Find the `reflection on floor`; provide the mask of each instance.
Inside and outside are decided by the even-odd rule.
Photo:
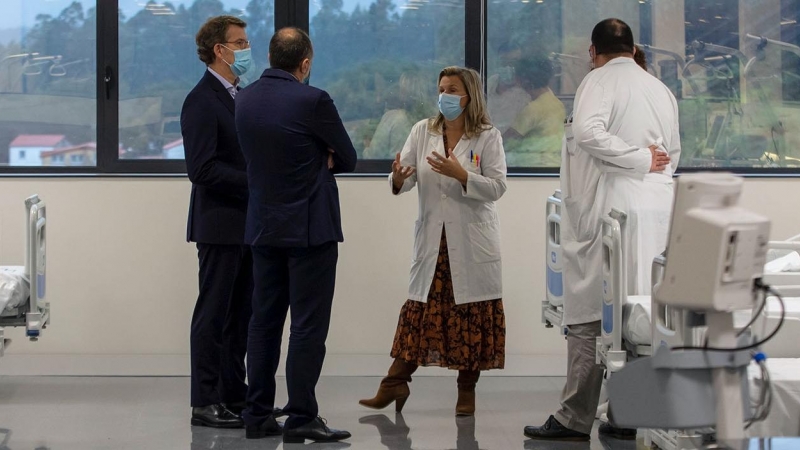
[[[378,450],[487,450],[528,449],[545,450],[636,449],[636,442],[598,439],[595,431],[591,443],[558,443],[527,440],[522,433],[523,426],[543,423],[556,408],[563,379],[551,378],[482,377],[478,386],[476,417],[455,418],[456,385],[454,377],[416,377],[411,386],[412,394],[402,414],[396,414],[391,406],[383,411],[369,411],[356,403],[358,399],[372,396],[379,382],[379,378],[357,377],[322,377],[317,391],[322,413],[331,427],[349,430],[354,436],[347,441],[336,444],[282,444],[280,438],[245,440],[243,430],[219,430],[190,426],[188,402],[189,380],[185,378],[0,377],[0,450],[172,449],[213,450],[249,449],[268,450],[309,448],[315,450],[351,449]],[[285,402],[285,383],[279,378],[278,406]]]

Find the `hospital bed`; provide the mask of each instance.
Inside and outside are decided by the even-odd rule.
[[[546,246],[545,250],[546,268],[546,287],[545,298],[542,302],[542,309],[541,313],[542,321],[548,329],[558,325],[561,335],[566,335],[566,329],[563,325],[563,277],[562,272],[563,268],[562,261],[563,256],[561,246],[561,213],[562,209],[561,190],[556,190],[546,201],[545,218]]]
[[[10,341],[4,333],[4,328],[17,327],[26,327],[26,337],[33,341],[37,341],[42,331],[50,322],[50,306],[46,296],[46,212],[45,203],[35,195],[25,200],[26,215],[26,258],[24,266],[0,266],[0,356],[3,356],[5,348]]]
[[[764,282],[778,290],[783,295],[793,297],[800,297],[800,234],[785,241],[770,241],[769,248],[775,252],[773,257],[768,256],[767,270],[763,277]],[[773,270],[769,270],[770,266],[773,266]]]
[[[603,219],[603,300],[602,333],[597,342],[597,363],[605,366],[610,374],[622,369],[627,361],[652,354],[654,346],[696,345],[703,342],[705,329],[701,318],[690,312],[652,303],[651,296],[627,296],[627,289],[621,289],[627,282],[623,263],[626,259],[622,245],[627,217],[622,211],[613,211]],[[774,408],[767,420],[753,425],[750,432],[752,436],[800,436],[800,422],[796,418],[800,413],[800,351],[796,344],[800,339],[800,266],[800,234],[785,241],[770,242],[770,255],[763,280],[785,296],[788,321],[784,325],[778,337],[764,345],[764,351],[771,357],[767,364],[776,374],[772,378],[773,390],[782,396],[773,400]],[[545,231],[546,286],[545,299],[542,303],[542,322],[548,329],[558,325],[562,334],[566,334],[563,324],[563,291],[561,237],[561,220],[562,202],[560,190],[556,190],[547,200],[545,212]],[[669,450],[687,448],[712,434],[713,430],[683,431],[643,430],[646,444]],[[772,329],[777,320],[780,308],[778,301],[770,298],[764,312],[766,318],[765,329]],[[655,289],[662,278],[666,260],[663,256],[655,257],[652,268],[652,281]],[[750,391],[757,395],[761,382],[753,369],[750,379]],[[790,261],[782,266],[795,265],[795,271],[781,270],[779,258]],[[736,321],[742,325],[751,318],[747,315]],[[792,261],[791,251],[798,252]]]
[[[598,364],[604,365],[611,374],[622,369],[629,357],[650,356],[652,351],[648,320],[646,326],[642,317],[649,305],[642,301],[628,301],[627,290],[627,271],[625,270],[626,250],[623,245],[627,219],[626,214],[613,208],[608,215],[603,217],[602,234],[603,264],[602,262],[603,298],[601,325],[601,336],[597,341],[596,359]]]
[[[703,331],[697,318],[687,312],[667,307],[653,307],[650,295],[629,296],[626,288],[628,284],[625,262],[628,260],[624,246],[627,224],[627,214],[616,209],[612,209],[609,214],[603,217],[602,234],[603,261],[602,265],[603,297],[601,324],[601,336],[597,341],[596,359],[598,364],[604,365],[610,373],[620,371],[627,361],[635,358],[652,355],[654,345],[667,345],[671,346],[690,345],[700,342]],[[666,260],[662,254],[652,261],[651,278],[652,290],[656,289],[662,278]]]
[[[596,362],[606,368],[607,378],[623,369],[628,362],[641,357],[647,357],[653,355],[653,342],[671,346],[690,345],[700,342],[700,330],[692,326],[690,313],[667,308],[656,309],[656,327],[651,319],[652,315],[651,296],[628,296],[627,291],[626,249],[624,245],[627,228],[627,214],[613,208],[602,220],[602,275],[603,289],[601,327],[601,334],[596,343]],[[691,447],[690,443],[702,442],[709,433],[694,431],[640,430],[647,446],[655,445],[663,449],[672,450]],[[651,282],[655,288],[662,278],[666,261],[663,256],[657,256],[652,263]],[[605,414],[606,405],[601,405],[598,411],[598,418]]]
[[[628,360],[652,354],[651,307],[650,296],[629,297],[626,290],[619,288],[627,284],[622,263],[625,259],[622,246],[626,215],[619,211],[612,211],[603,221],[604,266],[603,271],[604,289],[602,333],[597,342],[597,363],[607,367],[609,374],[622,369]],[[546,283],[545,298],[542,302],[541,319],[547,328],[558,326],[561,334],[566,336],[566,328],[563,324],[563,256],[561,244],[561,223],[562,201],[560,189],[547,198],[545,213],[545,251]],[[677,324],[685,323],[680,312],[664,310],[662,314],[666,325],[662,331],[664,342],[673,345],[693,340],[695,331],[687,327],[676,328]],[[673,432],[669,434],[656,432],[652,443],[661,443],[664,449],[677,448],[663,445],[668,440],[678,442],[685,439],[698,439],[697,435],[684,433],[680,434]],[[652,280],[660,280],[665,263],[664,258],[659,257],[654,263]]]
[[[603,220],[603,308],[601,336],[597,341],[597,363],[605,366],[610,376],[624,367],[626,362],[639,357],[652,355],[654,346],[698,345],[704,341],[705,327],[702,319],[690,312],[666,307],[653,302],[650,296],[627,296],[624,245],[626,214],[613,209]],[[755,423],[750,430],[750,436],[800,436],[800,421],[796,420],[800,412],[800,349],[795,345],[800,339],[800,234],[786,241],[770,241],[770,261],[765,268],[764,281],[775,288],[784,297],[787,321],[778,337],[764,345],[763,351],[772,358],[766,362],[772,373],[773,409],[765,421]],[[713,434],[713,430],[682,431],[643,430],[645,444],[669,450],[695,447]],[[782,307],[776,298],[770,298],[762,314],[765,320],[757,333],[762,336],[776,325]],[[665,258],[659,255],[653,262],[652,281],[654,291],[663,276]],[[750,390],[754,398],[758,395],[763,383],[753,365],[750,375]],[[740,327],[746,325],[752,317],[749,312],[735,318]]]
[[[603,333],[597,344],[597,361],[612,372],[621,369],[629,356],[637,357],[652,355],[652,345],[650,296],[628,298],[627,292],[619,287],[627,284],[625,271],[621,270],[624,259],[622,246],[626,216],[623,212],[614,210],[603,220],[603,243],[604,259],[603,278],[604,282]],[[566,329],[563,325],[563,257],[561,243],[561,216],[562,206],[561,191],[557,190],[547,199],[545,211],[545,274],[546,284],[545,299],[542,303],[541,319],[547,328],[558,326],[561,333],[566,335]],[[677,345],[677,341],[685,341],[687,330],[666,330],[666,340]],[[654,265],[654,280],[659,279],[663,264],[663,260]],[[671,322],[680,323],[679,319],[675,320]]]
[[[763,278],[764,282],[780,293],[784,300],[786,320],[776,338],[766,343],[763,350],[771,358],[767,360],[772,391],[772,407],[766,421],[756,423],[748,430],[748,434],[755,437],[768,436],[800,436],[800,357],[800,349],[797,344],[800,340],[800,234],[785,241],[774,241],[769,243],[770,251]],[[769,299],[762,317],[766,319],[758,332],[761,336],[775,328],[779,319],[780,305],[777,299]],[[754,375],[756,367],[750,366],[750,392],[757,396],[765,384]]]

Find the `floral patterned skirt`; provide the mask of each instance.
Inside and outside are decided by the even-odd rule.
[[[503,369],[505,360],[505,319],[502,299],[475,302],[457,305],[454,297],[445,232],[443,228],[436,270],[426,302],[408,300],[402,307],[392,348],[391,356],[419,366],[438,366],[456,370],[478,370]]]

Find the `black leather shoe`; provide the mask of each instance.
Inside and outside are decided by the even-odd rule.
[[[241,417],[242,413],[247,406],[246,402],[237,402],[233,403],[224,403],[223,406],[236,416]]]
[[[542,427],[526,426],[524,429],[524,435],[532,439],[543,440],[574,441],[590,441],[590,434],[582,433],[566,428],[561,424],[551,415]]]
[[[208,405],[208,406],[192,408],[192,412],[191,425],[196,426],[202,426],[216,428],[242,428],[244,425],[242,420],[227,409],[221,404]]]
[[[247,402],[237,402],[235,403],[227,403],[223,404],[225,407],[227,409],[235,415],[241,417],[242,413],[247,407]],[[274,408],[273,413],[273,417],[278,418],[288,415],[280,408]]]
[[[602,423],[597,430],[599,434],[617,439],[624,440],[635,440],[637,435],[637,430],[633,429],[619,428],[615,427],[609,423]]]
[[[274,416],[269,416],[260,426],[246,426],[246,439],[260,439],[272,436],[280,436],[282,433],[282,427],[280,423],[278,423]]]
[[[319,416],[310,422],[299,427],[288,429],[284,429],[283,434],[283,443],[304,443],[306,439],[316,442],[334,442],[350,438],[351,434],[346,431],[330,429]]]

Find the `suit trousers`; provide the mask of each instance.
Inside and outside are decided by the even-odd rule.
[[[247,387],[245,383],[245,360],[248,326],[250,319],[253,287],[252,256],[249,247],[242,245],[223,245],[198,243],[199,271],[199,294],[192,317],[190,338],[191,370],[191,406],[200,407],[218,403],[230,403],[243,402],[246,397]]]
[[[325,343],[329,328],[338,259],[338,243],[333,241],[318,246],[303,248],[283,248],[267,246],[253,246],[254,274],[253,315],[249,329],[247,364],[249,387],[243,419],[248,426],[259,426],[273,412],[276,389],[275,375],[278,367],[284,325],[288,309],[291,320],[286,372],[288,402],[284,410],[289,416],[284,425],[288,429],[301,426],[319,416],[315,390],[322,368],[326,350]]]

